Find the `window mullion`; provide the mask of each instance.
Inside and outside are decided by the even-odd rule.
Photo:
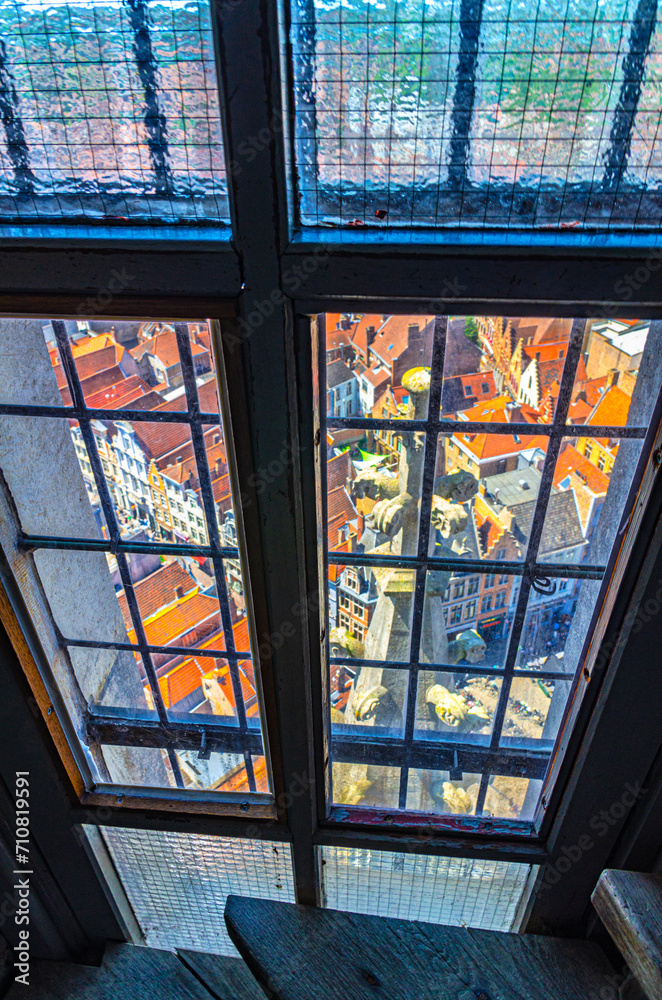
[[[242,489],[248,556],[253,582],[258,653],[265,682],[266,724],[274,759],[274,781],[279,815],[285,817],[291,833],[297,901],[315,904],[318,899],[318,882],[313,842],[315,785],[310,738],[309,656],[305,624],[310,603],[302,567],[302,533],[298,510],[296,411],[292,381],[292,314],[284,292],[279,253],[287,234],[285,155],[283,141],[277,9],[254,0],[245,0],[240,4],[218,5],[216,25],[221,79],[226,96],[225,114],[234,239],[243,263],[243,289],[238,301],[239,318],[232,336],[223,337],[230,397],[245,389],[247,415],[242,440],[237,442],[237,459]]]

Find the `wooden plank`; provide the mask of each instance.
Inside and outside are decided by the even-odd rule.
[[[230,935],[254,975],[272,1000],[409,1000],[540,1000],[604,1000],[615,974],[599,947],[591,942],[491,932],[399,920],[230,896],[224,913]]]
[[[264,993],[242,959],[187,950],[179,950],[178,955],[185,964],[203,983],[216,1000],[264,1000]]]
[[[54,962],[36,961],[31,964],[29,983],[31,1000],[134,1000],[152,1000],[157,997],[161,1000],[210,1000],[210,994],[173,953],[123,944],[108,944],[101,968]],[[25,996],[25,985],[14,981],[4,1000],[17,1000]]]
[[[658,1000],[662,995],[662,874],[651,874],[612,870],[607,870],[602,873],[592,897],[593,905],[607,930],[646,993],[653,1000]]]

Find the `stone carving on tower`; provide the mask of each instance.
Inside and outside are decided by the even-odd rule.
[[[363,539],[381,539],[378,545],[365,549],[366,554],[416,555],[418,548],[420,505],[424,462],[424,434],[404,431],[397,478],[382,467],[363,472],[349,484],[353,497],[369,497],[375,501]],[[373,567],[372,572],[379,595],[361,653],[357,641],[339,634],[345,630],[333,629],[330,639],[341,655],[376,661],[408,662],[416,653],[410,650],[411,620],[416,572],[395,567]],[[334,721],[349,725],[380,727],[382,735],[403,735],[410,671],[386,666],[359,666],[343,715],[334,712]],[[469,706],[455,691],[454,673],[447,671],[420,671],[416,710],[416,728],[468,734],[484,727],[490,720],[482,705]],[[476,631],[468,630],[448,643],[441,601],[452,574],[451,570],[429,572],[421,626],[420,662],[454,664],[464,661],[474,663],[482,661],[487,647]],[[439,477],[434,484],[429,554],[456,556],[466,551],[464,535],[469,515],[463,504],[477,493],[478,482],[471,474],[461,471]],[[363,764],[340,764],[334,768],[334,801],[346,804],[386,805],[395,795],[397,807],[397,768],[374,767]],[[401,382],[410,395],[406,418],[426,421],[430,386],[430,369],[416,368],[405,373]],[[438,793],[447,796],[448,803],[457,798],[451,785]],[[442,545],[435,544],[437,531],[443,539]],[[419,804],[408,802],[408,808],[419,808]]]

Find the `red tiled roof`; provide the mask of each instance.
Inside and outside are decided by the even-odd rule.
[[[160,470],[183,460],[185,447],[191,443],[189,424],[181,423],[163,423],[142,421],[131,426],[148,460],[153,459]]]
[[[348,452],[343,452],[327,460],[327,490],[332,491],[345,485],[347,479],[352,477],[352,465]]]
[[[541,396],[546,394],[555,384],[559,386],[562,375],[565,362],[565,358],[538,362],[538,373]],[[556,393],[558,395],[558,388]]]
[[[391,376],[387,370],[383,368],[376,370],[371,367],[364,369],[361,374],[362,379],[364,377],[376,388],[380,388],[390,381]]]
[[[136,360],[141,360],[145,354],[151,354],[160,360],[167,369],[180,363],[176,332],[167,330],[158,334],[152,338],[141,343],[130,352]]]
[[[592,416],[588,419],[588,423],[594,425],[626,426],[631,399],[626,393],[617,386],[611,386],[594,409]]]
[[[367,340],[367,327],[373,326],[377,332],[384,322],[382,315],[373,314],[369,314],[361,317],[352,334],[352,343],[366,358],[368,349]]]
[[[165,674],[159,676],[158,683],[166,708],[171,708],[196,690],[201,687],[204,671],[200,663],[208,658],[189,658]]]
[[[531,343],[523,347],[523,354],[530,360],[536,359],[540,364],[555,360],[561,360],[565,358],[567,350],[567,341],[560,341],[553,343],[543,343],[535,344]]]
[[[538,446],[537,442],[541,440],[545,442],[545,448],[548,439],[541,436],[521,437],[518,443],[511,435],[497,434],[492,435],[488,434],[468,435],[457,432],[453,437],[460,442],[480,460],[498,457],[502,455],[514,454]]]
[[[357,516],[357,511],[345,487],[341,486],[328,491],[327,508],[328,517],[329,521],[336,518],[341,517],[346,521],[354,520]]]
[[[134,591],[143,622],[147,620],[159,610],[173,603],[177,600],[176,588],[182,587],[184,595],[197,589],[198,585],[176,559],[169,563],[162,566],[153,573],[134,584]],[[124,591],[119,591],[118,599],[126,624],[131,628],[131,623]]]
[[[389,316],[383,326],[377,334],[371,348],[382,360],[389,363],[401,356],[409,345],[409,325],[417,323],[421,332],[434,320],[434,316]]]
[[[168,646],[168,644],[183,645],[182,638],[194,629],[199,628],[203,634],[207,634],[220,628],[220,615],[216,598],[197,593],[192,596],[171,607],[158,616],[145,623],[144,628],[147,640],[150,645]],[[133,629],[127,629],[130,641],[135,641]]]
[[[139,376],[135,375],[124,379],[123,381],[107,387],[91,395],[86,396],[87,405],[92,408],[106,408],[117,409],[132,404],[140,398],[152,394],[151,387]],[[155,396],[159,401],[161,397]]]
[[[570,474],[577,473],[584,486],[594,494],[598,496],[606,494],[609,484],[609,476],[602,472],[572,445],[568,444],[558,457],[554,475],[554,484],[557,488],[560,482]]]
[[[117,344],[113,344],[104,348],[78,357],[75,362],[78,375],[80,380],[82,381],[106,369],[112,368],[120,363],[124,352],[124,348]]]

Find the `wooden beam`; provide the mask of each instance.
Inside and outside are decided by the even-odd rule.
[[[377,996],[394,1000],[409,1000],[413,997],[434,997],[438,1000],[470,999],[494,1000],[603,1000],[614,972],[598,946],[589,942],[493,932],[370,916],[229,895],[224,915],[231,937],[254,976],[273,1000],[374,1000]]]
[[[612,870],[607,870],[602,873],[592,897],[593,904],[605,927],[650,1000],[662,997],[662,875]]]

